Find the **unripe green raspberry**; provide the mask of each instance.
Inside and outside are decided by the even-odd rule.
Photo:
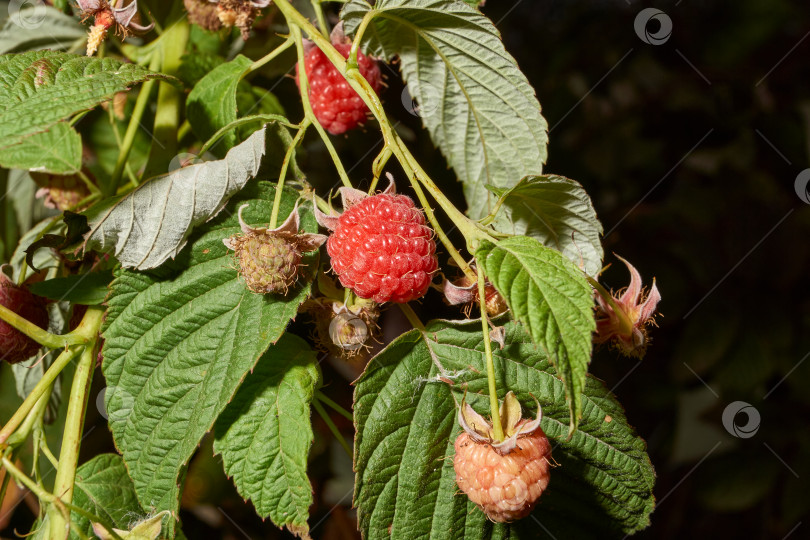
[[[242,205],[239,210],[239,223],[244,235],[235,235],[224,240],[224,244],[235,252],[239,267],[239,272],[249,290],[257,294],[274,293],[286,293],[297,279],[303,252],[314,251],[325,241],[326,237],[322,235],[305,233],[299,234],[299,219],[296,207],[285,222],[279,227],[272,230],[250,227],[242,220],[242,212],[248,205]]]

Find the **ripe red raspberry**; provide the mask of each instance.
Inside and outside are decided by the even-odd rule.
[[[378,303],[390,301],[404,303],[422,297],[426,292],[438,265],[433,231],[425,225],[425,216],[407,196],[384,193],[362,198],[345,208],[327,242],[327,251],[331,259],[333,269],[338,276],[342,285],[353,290],[361,298],[372,299]]]
[[[44,300],[40,297],[35,296],[24,287],[19,287],[15,284],[5,275],[0,272],[0,304],[11,310],[31,322],[44,329],[48,324],[48,315]],[[40,348],[39,344],[4,321],[0,321],[0,357],[13,365],[34,356]]]
[[[334,135],[339,135],[359,126],[366,120],[368,108],[361,98],[349,84],[343,76],[318,47],[313,46],[305,58],[305,66],[309,87],[309,97],[314,114],[324,129]],[[370,84],[377,94],[381,86],[381,73],[376,61],[358,51],[357,59],[360,73]],[[348,43],[335,43],[335,48],[347,59],[352,46]],[[298,69],[296,65],[296,82],[298,85]]]
[[[538,429],[530,435],[519,439],[515,448],[509,454],[501,455],[488,443],[475,442],[468,433],[463,432],[456,438],[454,464],[457,483],[472,501],[481,507],[490,520],[497,522],[509,522],[525,517],[530,513],[549,482],[549,468],[550,444],[542,429]]]

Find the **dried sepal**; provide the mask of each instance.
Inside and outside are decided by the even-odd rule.
[[[489,443],[500,455],[506,455],[515,449],[519,438],[529,436],[540,428],[542,417],[542,410],[539,403],[536,399],[537,407],[537,414],[535,420],[527,420],[522,418],[522,408],[515,394],[511,390],[505,397],[499,409],[499,414],[505,437],[502,441],[495,439],[492,424],[479,414],[463,399],[459,409],[458,420],[461,427],[474,441],[481,443]]]

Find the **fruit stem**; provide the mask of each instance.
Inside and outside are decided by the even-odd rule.
[[[312,402],[313,406],[324,421],[335,438],[339,442],[350,458],[353,458],[353,452],[351,448],[337,428],[337,427],[331,419],[318,400],[314,399]]]
[[[311,0],[312,7],[315,12],[319,27],[324,36],[329,36],[329,27],[324,14],[321,4],[320,0]]]
[[[487,314],[486,305],[485,276],[482,265],[477,265],[478,275],[477,281],[478,285],[478,298],[481,314],[482,331],[485,351],[487,375],[489,395],[491,419],[493,428],[493,436],[499,442],[504,440],[504,433],[501,423],[496,385],[494,364],[490,339],[490,331]]]
[[[351,183],[340,159],[328,135],[315,116],[311,106],[309,95],[309,86],[305,66],[305,56],[303,48],[303,41],[300,28],[295,25],[290,25],[291,35],[295,41],[298,57],[298,72],[300,91],[305,116],[315,127],[319,134],[331,157],[342,182],[345,187],[352,187]],[[319,39],[325,39],[318,32]],[[327,39],[325,43],[330,43],[331,48],[331,44]]]
[[[355,37],[352,43],[349,56],[347,60],[347,70],[358,69],[358,64],[357,57],[360,43],[361,43],[363,36],[369,24],[377,13],[375,9],[370,9],[364,16],[355,33]]]
[[[75,372],[68,405],[62,444],[53,492],[64,503],[71,503],[73,495],[75,478],[88,398],[88,392],[92,379],[97,356],[96,347],[96,341],[84,348]],[[62,538],[66,536],[69,529],[70,517],[62,512],[50,512],[50,519],[51,538]]]
[[[72,345],[86,343],[85,339],[71,334],[61,335],[56,335],[41,328],[3,305],[0,305],[0,319],[16,329],[41,345],[48,348],[55,349]]]
[[[107,197],[113,195],[117,192],[118,186],[120,181],[144,113],[149,102],[151,92],[157,82],[156,79],[151,79],[143,83],[132,112],[122,145],[115,167],[108,184],[104,186],[104,192]],[[160,68],[160,63],[161,55],[153,51],[149,66],[150,71],[158,71]]]
[[[270,52],[268,54],[257,60],[250,66],[245,74],[246,75],[259,69],[274,59],[294,44],[294,40],[290,34],[285,41]]]
[[[372,195],[383,172],[383,170],[389,159],[393,153],[390,147],[384,143],[384,147],[375,159],[372,165],[373,178],[368,191],[368,195]]]
[[[287,149],[280,171],[270,220],[269,228],[274,230],[277,226],[278,217],[283,191],[286,175],[292,156],[310,124],[310,120],[306,117],[302,122],[294,138]]]
[[[342,416],[350,421],[353,421],[352,413],[346,410],[338,404],[323,393],[322,391],[318,390],[315,395],[316,398],[323,403],[331,408],[336,412]]]
[[[414,311],[409,304],[403,303],[399,303],[398,305],[406,317],[413,327],[419,330],[423,333],[427,331],[425,326]]]

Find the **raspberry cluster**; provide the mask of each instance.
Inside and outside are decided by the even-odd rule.
[[[340,135],[363,124],[367,117],[368,108],[361,98],[351,87],[343,76],[324,54],[321,50],[313,46],[305,56],[305,68],[309,86],[309,97],[314,114],[325,130],[334,135]],[[377,94],[381,86],[381,73],[376,61],[358,51],[357,59],[359,72],[370,84]],[[351,43],[335,43],[335,48],[347,59],[351,48]],[[298,85],[298,70],[296,66],[296,82]]]
[[[337,220],[337,225],[327,241],[327,249],[333,268],[343,286],[352,289],[359,297],[373,300],[380,303],[389,301],[403,303],[422,297],[426,292],[438,265],[433,231],[426,225],[424,215],[408,196],[383,193],[363,199],[349,206]]]

